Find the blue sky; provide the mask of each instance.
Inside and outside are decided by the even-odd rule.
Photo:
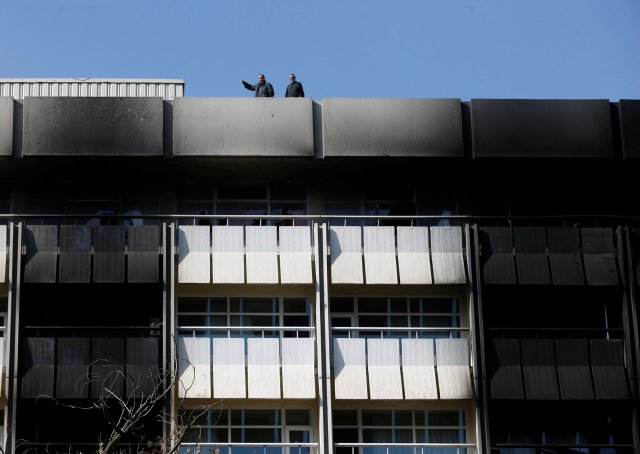
[[[187,96],[252,96],[239,84],[241,79],[254,82],[261,71],[274,86],[277,95],[283,95],[289,72],[296,72],[308,95],[316,99],[328,97],[491,98],[575,98],[640,99],[640,0],[358,0],[172,0],[2,0],[0,7],[0,77],[184,78]]]

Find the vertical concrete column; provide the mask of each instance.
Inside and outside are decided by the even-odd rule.
[[[21,288],[22,232],[22,222],[16,223],[10,222],[10,252],[8,282],[9,286],[8,299],[8,319],[6,335],[6,344],[7,384],[7,403],[5,411],[4,437],[5,443],[4,450],[5,454],[13,454],[15,444],[17,405],[18,401],[19,333],[20,296]]]
[[[326,223],[319,224],[314,220],[313,227],[316,285],[316,297],[315,314],[318,381],[318,432],[319,452],[324,454],[333,452],[332,426],[331,385],[330,350],[329,346],[331,341],[328,302],[328,264],[327,237],[328,227]]]
[[[177,339],[176,332],[176,314],[174,296],[175,267],[174,263],[175,227],[173,223],[163,222],[162,227],[163,241],[162,245],[163,261],[162,275],[163,283],[163,310],[162,333],[162,357],[164,362],[161,366],[162,371],[170,370],[165,386],[171,386],[178,371],[176,360]],[[164,411],[170,415],[170,422],[163,425],[163,438],[168,440],[170,437],[172,447],[175,442],[171,425],[177,423],[176,398],[177,393],[173,389],[164,403]]]

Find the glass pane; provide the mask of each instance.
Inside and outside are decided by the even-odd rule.
[[[207,299],[193,298],[180,298],[178,305],[178,312],[207,312]]]
[[[308,313],[308,302],[306,298],[285,298],[283,301],[283,309],[284,313]]]
[[[277,299],[271,298],[245,298],[243,302],[243,308],[242,312],[265,313],[271,313],[278,312],[278,303]]]
[[[391,426],[392,424],[391,411],[381,410],[362,410],[362,426]]]
[[[286,421],[287,425],[294,425],[305,426],[311,424],[311,414],[310,410],[286,410]]]
[[[387,298],[359,298],[358,303],[358,309],[360,313],[387,313],[388,309],[387,302],[388,304]]]
[[[267,188],[264,186],[220,186],[218,189],[218,200],[267,200]]]
[[[244,418],[244,422],[245,426],[258,425],[279,425],[279,410],[244,410],[245,413]]]
[[[281,185],[275,184],[270,187],[271,192],[270,194],[271,200],[289,200],[306,201],[307,197],[307,190],[306,185],[302,184],[286,184]]]
[[[330,308],[330,312],[349,313],[354,313],[354,302],[353,298],[347,297],[332,297],[329,302]]]
[[[333,410],[333,422],[334,426],[358,426],[357,412],[356,410]]]

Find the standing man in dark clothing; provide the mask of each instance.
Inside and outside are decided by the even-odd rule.
[[[274,97],[274,91],[273,87],[270,83],[266,82],[264,74],[259,74],[258,79],[258,84],[253,85],[243,80],[241,82],[246,89],[250,90],[255,92],[255,97]]]
[[[304,97],[304,91],[301,83],[297,81],[295,74],[291,73],[289,77],[290,83],[286,89],[285,97]]]

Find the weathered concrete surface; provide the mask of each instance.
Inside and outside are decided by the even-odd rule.
[[[407,157],[463,157],[463,139],[461,105],[460,99],[349,99],[329,98],[323,100],[322,105],[324,156],[384,156]]]
[[[173,103],[173,150],[175,156],[309,156],[314,157],[312,102],[311,98],[201,98],[189,97],[176,99]]]
[[[12,156],[13,129],[13,98],[4,97],[0,99],[0,156]]]
[[[23,155],[42,156],[163,156],[163,102],[161,98],[108,98],[24,98]]]
[[[619,112],[621,128],[623,153],[625,158],[636,158],[640,157],[640,101],[636,100],[619,100]]]
[[[471,101],[471,112],[473,151],[475,157],[613,157],[613,144],[610,107],[608,100],[503,100],[477,99]]]

